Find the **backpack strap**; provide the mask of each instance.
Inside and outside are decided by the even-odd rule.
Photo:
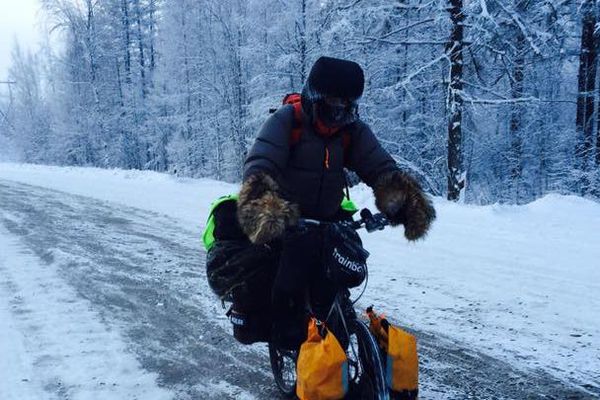
[[[290,93],[285,96],[283,100],[283,105],[292,105],[294,109],[294,120],[292,130],[290,134],[290,147],[296,145],[300,140],[302,133],[302,112],[301,95],[298,93]]]
[[[289,142],[290,148],[298,144],[301,138],[303,130],[302,124],[303,120],[301,97],[300,93],[292,93],[286,95],[283,100],[283,105],[292,105],[294,108],[294,119]],[[345,192],[345,196],[341,204],[341,209],[349,213],[352,215],[358,211],[357,207],[350,197],[349,186],[346,173],[344,173]],[[341,133],[342,137],[344,166],[346,166],[348,161],[350,158],[350,150],[352,137],[349,130],[343,130]]]
[[[292,105],[294,108],[294,120],[289,142],[291,147],[295,146],[300,141],[302,134],[302,125],[303,113],[300,93],[289,93],[284,96],[282,103],[284,105]],[[351,135],[349,131],[345,130],[341,133],[342,137],[344,162],[344,165],[349,158],[349,152],[351,144]]]

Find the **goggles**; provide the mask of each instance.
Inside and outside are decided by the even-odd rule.
[[[337,98],[326,98],[318,102],[318,117],[324,124],[330,127],[339,127],[353,123],[358,119],[358,105],[357,101]]]

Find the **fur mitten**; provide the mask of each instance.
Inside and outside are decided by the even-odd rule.
[[[373,189],[377,207],[388,219],[393,227],[402,223],[405,228],[405,237],[409,240],[415,240],[423,237],[427,232],[436,215],[435,210],[429,198],[422,190],[416,180],[401,171],[391,171],[381,176],[377,181]]]
[[[297,206],[285,200],[280,197],[277,183],[268,175],[264,173],[257,173],[247,178],[242,185],[237,203],[238,219],[240,226],[253,244],[263,244],[282,236],[287,226],[296,224],[299,214]]]

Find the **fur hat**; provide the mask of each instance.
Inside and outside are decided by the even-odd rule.
[[[431,201],[428,197],[422,190],[416,180],[403,172],[396,170],[387,173],[381,176],[377,181],[374,187],[374,191],[377,208],[386,215],[392,226],[403,224],[405,228],[405,237],[409,240],[416,240],[425,236],[431,224],[436,217],[436,213]]]
[[[300,215],[297,206],[281,198],[279,194],[279,188],[276,182],[268,175],[263,172],[249,176],[244,182],[240,191],[237,206],[238,221],[243,231],[253,244],[264,244],[283,235],[287,226],[295,224]]]
[[[364,89],[364,73],[359,64],[351,61],[323,56],[318,59],[312,67],[303,89],[302,94],[302,103],[304,111],[310,115],[312,111],[312,104],[326,97],[336,97],[353,100],[357,100],[362,96]]]

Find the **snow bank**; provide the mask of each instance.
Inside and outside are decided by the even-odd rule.
[[[479,350],[522,367],[541,368],[566,381],[597,385],[600,380],[600,282],[598,231],[600,224],[600,204],[573,196],[550,195],[525,206],[472,206],[456,204],[439,199],[434,200],[438,217],[429,236],[425,240],[409,244],[402,236],[402,228],[362,236],[372,255],[370,259],[370,282],[368,301],[381,304],[382,308],[410,327],[450,336]],[[367,188],[361,187],[356,197],[362,206],[372,206],[372,197]]]
[[[235,192],[238,186],[209,179],[196,179],[182,178],[171,175],[147,171],[70,167],[60,167],[23,164],[0,163],[0,179],[6,179],[112,202],[135,207],[171,216],[184,222],[188,228],[199,229],[204,224],[208,210],[212,201],[221,195]]]

